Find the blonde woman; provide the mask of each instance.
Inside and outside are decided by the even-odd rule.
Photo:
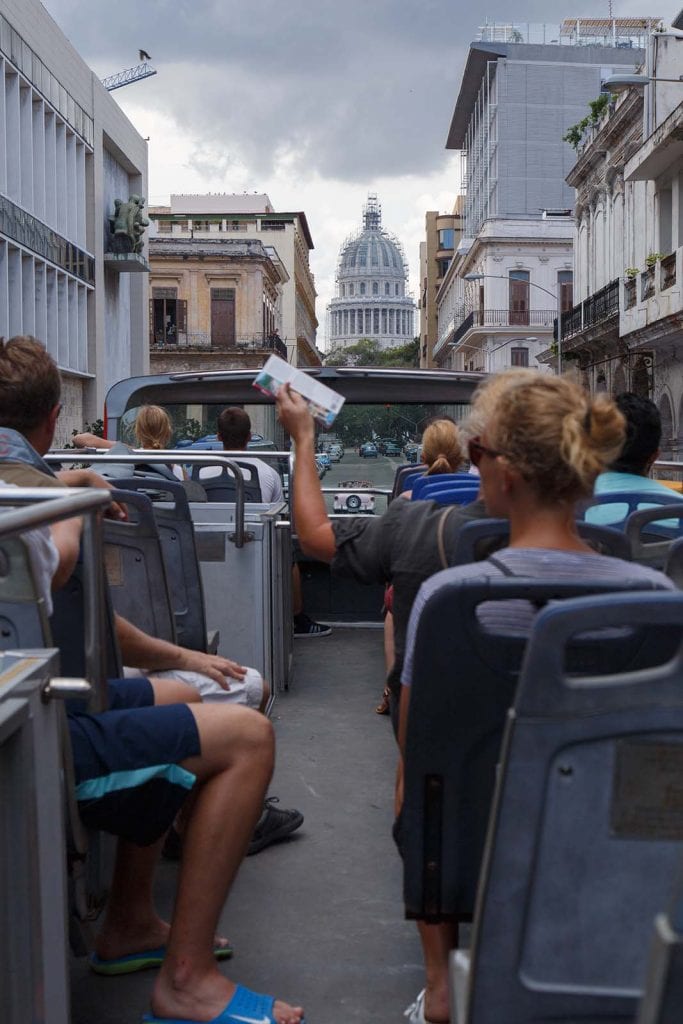
[[[156,405],[143,405],[137,414],[134,426],[134,431],[138,448],[148,450],[167,450],[172,440],[173,429],[169,416],[163,408]],[[100,437],[91,433],[85,432],[74,436],[73,441],[76,447],[113,448],[118,442]],[[163,476],[169,471],[179,480],[187,480],[187,475],[180,464],[159,464],[153,468]]]
[[[489,515],[510,519],[510,545],[488,560],[439,572],[421,585],[410,618],[402,676],[399,719],[399,746],[403,752],[407,729],[410,687],[413,680],[413,648],[420,616],[427,598],[446,583],[469,578],[519,576],[551,580],[616,582],[648,580],[670,590],[672,583],[663,574],[636,564],[596,553],[579,536],[576,526],[576,503],[592,494],[596,477],[619,456],[625,437],[625,419],[614,402],[603,394],[593,398],[569,379],[527,371],[510,371],[494,379],[474,396],[472,424],[476,435],[469,442],[470,460],[480,471],[482,497]],[[426,924],[418,923],[425,962],[427,986],[407,1013],[410,1024],[448,1023],[448,952],[457,945],[457,923]],[[487,603],[478,612],[485,629],[524,636],[529,633],[535,613],[534,606],[523,601]],[[397,808],[402,804],[401,785],[397,788]]]

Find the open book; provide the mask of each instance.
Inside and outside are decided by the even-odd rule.
[[[253,382],[253,386],[264,393],[275,396],[282,385],[286,383],[306,400],[310,410],[315,419],[326,427],[331,426],[344,403],[345,398],[313,377],[296,368],[274,354],[267,361]]]

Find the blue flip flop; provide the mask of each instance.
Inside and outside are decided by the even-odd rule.
[[[277,1024],[273,1014],[274,998],[256,993],[242,986],[238,985],[232,998],[220,1015],[207,1024]],[[197,1022],[186,1019],[170,1018],[158,1018],[151,1014],[145,1014],[142,1019],[144,1024],[197,1024]],[[302,1017],[301,1024],[306,1024]]]
[[[128,974],[152,968],[160,967],[166,953],[166,946],[161,946],[156,948],[127,955],[122,957],[110,959],[102,959],[94,952],[89,959],[89,965],[92,971],[100,975],[109,976],[116,976]],[[225,945],[215,945],[214,950],[214,957],[220,961],[231,958],[234,952],[233,948],[229,943]]]

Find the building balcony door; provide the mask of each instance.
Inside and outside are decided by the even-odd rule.
[[[235,347],[235,289],[211,289],[211,343],[213,348],[224,349]]]
[[[529,325],[529,271],[511,271],[509,277],[509,303],[510,325]]]

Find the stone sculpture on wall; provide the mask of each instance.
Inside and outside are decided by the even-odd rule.
[[[149,226],[149,220],[142,214],[146,198],[134,194],[129,196],[128,202],[118,199],[114,201],[115,213],[109,217],[110,237],[110,251],[116,253],[130,253],[141,254],[143,249],[143,237],[145,228]]]

